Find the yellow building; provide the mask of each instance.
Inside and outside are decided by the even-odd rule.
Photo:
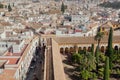
[[[109,21],[107,22],[102,25],[101,24],[100,31],[102,32],[106,35],[108,35],[108,34],[111,26],[113,29],[113,31],[119,28],[120,28],[120,23],[116,21]]]

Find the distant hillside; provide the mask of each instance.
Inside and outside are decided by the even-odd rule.
[[[98,5],[100,6],[108,8],[119,9],[120,9],[120,2],[116,1],[114,2],[105,2]]]

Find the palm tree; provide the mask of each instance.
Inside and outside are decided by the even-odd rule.
[[[98,70],[99,58],[99,46],[100,42],[103,37],[103,32],[99,32],[101,31],[99,30],[94,38],[98,43],[98,44],[96,48],[95,54],[96,60],[96,69],[98,75]]]
[[[98,31],[94,38],[98,43],[98,47],[99,49],[99,45],[101,40],[102,39],[104,34],[103,33],[103,32]]]

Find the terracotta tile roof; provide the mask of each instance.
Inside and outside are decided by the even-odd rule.
[[[8,52],[4,55],[7,56],[21,56],[22,53],[16,53]]]
[[[0,26],[13,26],[8,22],[0,22]]]
[[[54,37],[56,38],[52,38],[59,44],[89,44],[96,43],[98,42],[94,40],[94,37]],[[120,36],[114,36],[113,39],[114,44],[115,43],[120,42]],[[108,37],[104,37],[101,41],[101,43],[107,43],[108,41]]]
[[[17,63],[19,60],[19,58],[12,58],[10,59],[9,57],[9,63],[7,64],[17,64]]]
[[[0,73],[0,80],[15,80],[14,75],[16,71],[16,69],[5,69],[1,75]]]
[[[38,28],[42,27],[42,23],[41,23],[29,22],[31,23],[26,23],[26,26],[31,27],[34,29],[40,29]]]
[[[14,53],[10,52],[8,52],[4,54],[6,55],[4,56],[10,56]]]
[[[106,23],[102,25],[101,26],[101,27],[108,28],[112,27]]]
[[[87,26],[90,28],[94,27],[98,25],[97,23],[92,23]]]
[[[5,57],[7,58],[0,58],[0,60],[7,60],[9,62],[6,64],[17,64],[17,63],[19,59],[20,58],[12,58],[14,57],[9,58]]]
[[[30,31],[29,29],[13,29],[14,32],[19,33]]]
[[[5,12],[5,9],[0,8],[0,12]]]
[[[13,53],[12,57],[13,56],[21,56],[23,54],[21,53]]]
[[[52,9],[48,11],[48,14],[53,14],[58,13],[56,14],[61,14],[61,11],[60,10],[56,10]]]
[[[120,25],[120,23],[116,21],[110,21],[112,25]]]

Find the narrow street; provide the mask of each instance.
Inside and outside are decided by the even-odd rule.
[[[49,39],[48,37],[46,47],[44,44],[44,46],[40,48],[41,47],[37,48],[36,52],[37,50],[36,55],[33,59],[29,68],[29,72],[28,72],[26,80],[34,80],[35,76],[36,78],[36,80],[38,79],[39,80],[43,80],[44,76],[44,65],[45,51],[46,49],[46,80],[54,80],[54,75],[53,66],[52,51],[52,46],[51,48],[52,45],[50,37]]]
[[[27,75],[26,80],[34,80],[35,76],[38,80],[43,80],[43,77],[44,71],[43,69],[44,61],[43,51],[44,53],[43,48],[38,47],[36,50],[36,55],[31,62],[30,66],[29,67],[29,71]]]

